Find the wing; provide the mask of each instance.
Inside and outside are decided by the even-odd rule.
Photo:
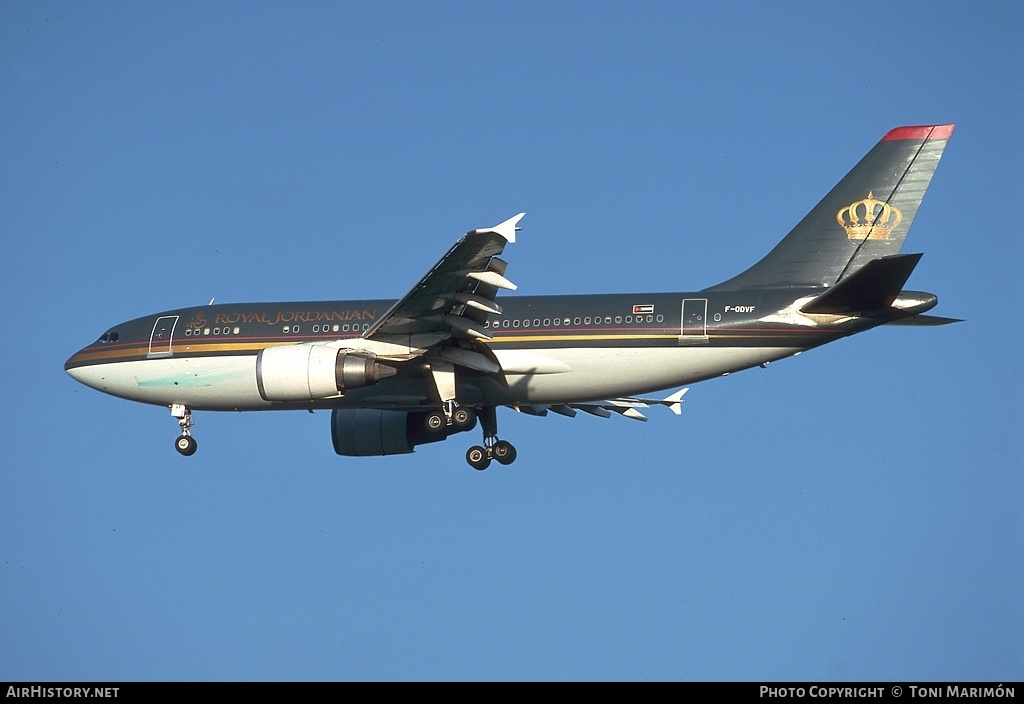
[[[399,344],[422,350],[449,338],[472,340],[480,338],[487,340],[491,337],[483,325],[489,314],[500,314],[501,309],[494,301],[499,288],[513,290],[517,287],[504,277],[506,263],[498,257],[506,244],[515,241],[516,225],[526,213],[521,213],[493,227],[470,231],[449,250],[404,297],[397,302],[361,336],[367,340]],[[497,371],[497,365],[485,355],[455,347],[454,355],[461,358],[448,361],[490,372]]]
[[[515,410],[529,415],[546,416],[549,411],[569,417],[575,417],[578,410],[597,416],[605,418],[610,417],[612,412],[618,413],[628,418],[645,422],[647,419],[639,409],[648,407],[652,405],[664,405],[677,415],[681,414],[682,397],[689,389],[685,388],[663,399],[633,398],[623,398],[589,402],[545,405],[522,405],[512,406]]]

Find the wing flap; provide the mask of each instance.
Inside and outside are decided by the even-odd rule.
[[[528,405],[522,404],[510,407],[526,415],[546,416],[548,411],[572,418],[576,417],[578,410],[602,418],[610,418],[613,412],[624,417],[643,422],[649,420],[639,409],[657,405],[664,405],[677,415],[681,413],[682,398],[689,388],[685,388],[662,399],[647,399],[630,397],[587,402],[573,402],[562,404],[540,405],[534,404]]]

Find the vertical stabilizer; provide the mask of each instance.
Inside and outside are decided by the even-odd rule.
[[[874,259],[899,253],[954,126],[942,125],[900,127],[892,130],[837,184],[769,254],[743,273],[707,290],[730,290],[747,288],[832,286]]]

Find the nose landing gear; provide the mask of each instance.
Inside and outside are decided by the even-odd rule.
[[[181,404],[174,404],[170,406],[170,413],[177,419],[182,432],[175,442],[175,448],[182,456],[191,456],[197,451],[197,441],[191,436],[190,429],[193,424],[192,414],[190,409]]]
[[[492,459],[504,465],[510,465],[517,458],[517,452],[514,446],[507,441],[498,439],[497,430],[496,407],[491,406],[481,408],[479,416],[482,427],[484,439],[484,446],[473,446],[466,452],[466,458],[471,467],[479,471],[483,471],[489,467]]]

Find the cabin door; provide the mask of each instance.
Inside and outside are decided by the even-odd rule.
[[[681,343],[690,342],[707,342],[707,299],[684,299],[682,303],[681,327],[679,339]]]
[[[172,348],[172,335],[179,316],[164,316],[157,319],[152,332],[148,354],[148,358],[172,356]]]

